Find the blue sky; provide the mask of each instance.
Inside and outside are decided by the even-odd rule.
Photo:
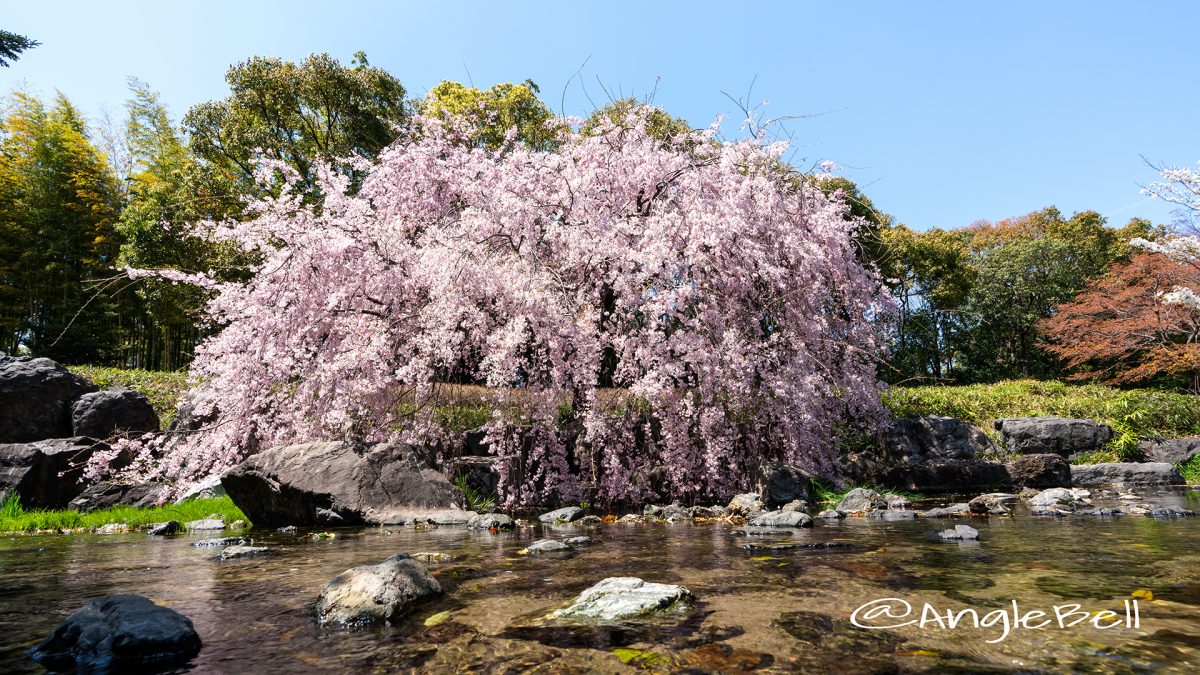
[[[1065,212],[1098,209],[1116,226],[1135,214],[1166,223],[1170,209],[1141,197],[1138,186],[1156,178],[1143,159],[1193,167],[1200,158],[1200,136],[1195,132],[1200,100],[1195,48],[1200,2],[821,2],[763,3],[367,2],[15,2],[0,0],[0,28],[27,35],[44,43],[0,74],[0,90],[21,84],[47,94],[60,89],[88,114],[120,110],[126,96],[125,77],[135,75],[159,90],[177,118],[192,104],[227,94],[223,76],[228,65],[256,54],[296,59],[325,50],[347,63],[359,48],[418,95],[444,79],[471,80],[478,86],[533,78],[556,111],[565,95],[565,113],[581,115],[613,93],[645,95],[657,86],[656,103],[702,127],[721,114],[737,119],[738,109],[722,92],[742,98],[753,81],[752,100],[772,116],[825,114],[788,123],[799,159],[836,161],[882,209],[915,228],[963,226],[979,219],[995,220],[1055,204]]]

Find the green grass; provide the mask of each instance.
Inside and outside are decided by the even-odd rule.
[[[228,497],[192,500],[184,503],[142,508],[122,506],[85,513],[72,510],[24,510],[13,492],[0,499],[0,532],[66,531],[101,527],[108,524],[123,523],[132,529],[155,523],[173,520],[183,523],[205,518],[212,514],[221,514],[228,524],[239,519],[249,521]]]
[[[183,372],[152,371],[136,369],[125,369],[97,366],[70,366],[69,370],[90,380],[102,389],[114,387],[127,387],[145,395],[160,418],[164,428],[172,419],[179,397],[188,389],[187,374]]]
[[[460,474],[455,479],[455,485],[463,492],[468,510],[480,512],[487,512],[492,510],[496,505],[495,495],[485,496],[478,492],[468,484],[467,479],[465,475]]]
[[[873,485],[850,485],[840,488],[830,482],[815,478],[813,485],[815,489],[817,502],[833,508],[851,491],[858,488],[870,489],[884,495],[891,494],[901,496],[910,502],[920,501],[924,498],[923,494]]]
[[[1141,437],[1172,437],[1200,435],[1200,396],[1150,389],[1122,390],[1095,384],[1079,385],[1050,381],[1015,380],[993,384],[953,386],[896,387],[885,393],[884,403],[895,417],[938,415],[955,417],[976,425],[998,440],[992,421],[1009,417],[1054,416],[1091,419],[1110,425],[1117,434],[1104,450],[1093,454],[1088,461],[1107,461],[1136,459],[1138,455],[1137,441]]]
[[[1200,455],[1196,455],[1189,460],[1176,465],[1178,470],[1188,484],[1195,485],[1200,483]]]

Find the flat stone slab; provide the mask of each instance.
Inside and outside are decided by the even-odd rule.
[[[805,513],[798,511],[774,511],[757,516],[750,521],[751,526],[770,527],[790,527],[794,528],[811,527],[813,526],[812,518]]]
[[[611,577],[603,580],[580,593],[570,605],[551,613],[549,617],[611,621],[635,618],[658,612],[683,606],[694,599],[693,593],[681,586],[647,582],[637,577]]]
[[[191,545],[197,547],[228,547],[246,544],[246,539],[239,537],[224,537],[220,538],[209,538],[198,540]]]
[[[224,560],[229,560],[259,557],[270,554],[270,550],[266,547],[239,545],[234,545],[226,548],[218,555],[219,559]]]
[[[519,552],[526,555],[538,555],[569,552],[572,547],[560,540],[542,539],[534,542]]]
[[[1162,462],[1147,462],[1143,463],[1112,463],[1071,465],[1071,477],[1073,485],[1106,485],[1117,484],[1162,485],[1182,484],[1186,482],[1173,465]]]
[[[226,529],[226,525],[225,520],[210,518],[186,522],[185,527],[187,531],[214,531]]]

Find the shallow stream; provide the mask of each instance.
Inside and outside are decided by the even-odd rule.
[[[638,668],[662,672],[839,672],[1200,672],[1200,518],[1158,520],[1144,517],[1033,517],[1020,508],[1012,517],[890,522],[852,518],[761,541],[735,535],[736,526],[724,522],[616,523],[593,526],[532,524],[511,533],[473,532],[453,525],[425,531],[402,527],[337,530],[334,538],[315,542],[308,534],[252,531],[253,544],[272,547],[275,556],[217,562],[217,550],[193,547],[199,534],[156,539],[140,534],[0,537],[0,671],[39,672],[24,653],[91,597],[137,592],[192,618],[205,646],[189,668],[197,672],[628,672]],[[450,553],[456,561],[429,565],[447,592],[441,599],[421,606],[399,625],[363,631],[317,628],[311,606],[325,583],[350,566],[377,563],[396,552]],[[699,600],[689,614],[664,620],[614,625],[557,624],[541,618],[596,582],[614,575],[687,586]],[[849,621],[856,608],[880,598],[899,598],[913,607],[906,619],[858,618],[861,624],[885,624],[920,619],[925,603],[940,613],[974,608],[981,616],[996,610],[1025,612],[1079,604],[1079,612],[1113,611],[1124,622],[1127,602],[1136,599],[1140,625],[1099,629],[1088,620],[1074,627],[1012,628],[1003,640],[1004,621],[976,629],[969,615],[954,630],[931,622],[883,630],[856,629]],[[526,557],[517,552],[537,538],[591,535],[599,543],[564,557]],[[978,542],[949,542],[932,539],[933,532],[967,522],[980,531]],[[1200,510],[1200,491],[1151,495],[1146,501]],[[833,547],[746,550],[746,543],[771,544],[790,540]]]

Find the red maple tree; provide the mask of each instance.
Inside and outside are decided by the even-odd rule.
[[[1113,384],[1141,381],[1163,375],[1185,377],[1193,391],[1200,391],[1200,307],[1170,301],[1164,295],[1184,287],[1200,293],[1200,277],[1195,266],[1174,260],[1158,253],[1141,253],[1126,262],[1113,264],[1106,274],[1095,280],[1072,301],[1058,306],[1054,314],[1039,323],[1039,328],[1049,342],[1048,350],[1062,360],[1066,368],[1079,371],[1071,378],[1098,380]]]

